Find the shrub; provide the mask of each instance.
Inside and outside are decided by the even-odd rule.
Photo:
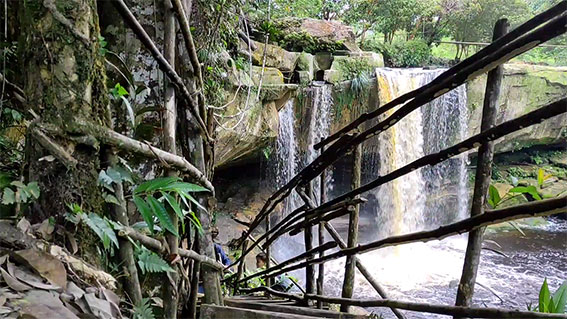
[[[379,52],[383,54],[387,65],[393,67],[413,67],[422,66],[428,64],[430,60],[431,52],[430,48],[424,40],[420,39],[413,39],[415,40],[403,41],[396,41],[390,44],[378,42],[366,42],[363,46],[364,48]]]

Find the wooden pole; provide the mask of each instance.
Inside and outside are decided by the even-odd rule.
[[[342,289],[342,298],[351,298],[353,294],[355,278],[355,256],[347,256],[345,264],[345,272]],[[360,205],[355,205],[353,210],[349,213],[349,223],[347,243],[349,248],[356,247],[358,240],[358,230]],[[360,143],[355,149],[353,154],[352,189],[360,188],[361,180],[361,174],[362,148]],[[340,312],[349,312],[349,305],[345,304],[341,304]]]
[[[245,259],[244,257],[240,262],[237,269],[237,273],[234,287],[233,291],[233,295],[236,295],[238,291],[238,285],[244,269]],[[242,252],[246,251],[248,244],[248,240],[245,236],[242,245]],[[246,283],[246,281],[243,282]]]
[[[306,285],[305,289],[307,293],[315,293],[315,267],[312,265],[308,265],[306,268],[306,274],[305,272],[306,280]],[[309,251],[313,249],[313,234],[312,227],[311,226],[304,228],[305,251]],[[312,183],[308,183],[308,189],[304,190],[307,191],[309,198],[314,201],[315,200],[313,195],[312,188]],[[313,255],[307,256],[307,260],[313,259]],[[307,215],[305,220],[308,221],[308,217]]]
[[[382,299],[388,299],[388,296],[385,291],[364,265],[361,262],[359,258],[356,256],[354,257],[357,268],[375,290]],[[335,241],[341,249],[345,249],[347,246],[343,239],[341,238],[339,233],[335,229],[329,222],[325,222],[324,226]],[[399,310],[394,308],[390,308],[396,317],[400,319],[405,319],[405,317]]]
[[[201,263],[195,260],[194,259],[193,263],[191,279],[191,287],[189,299],[189,314],[191,318],[197,318],[197,305],[198,301],[197,300],[199,287],[200,271]],[[193,249],[199,252],[198,241],[198,236],[197,231],[195,231]]]
[[[177,121],[175,89],[171,81],[166,81],[165,96],[165,104],[163,117],[164,121],[164,150],[176,156],[176,119]],[[170,0],[164,2],[165,11],[164,18],[164,58],[170,66],[175,66],[176,36],[176,24],[173,10]],[[178,295],[179,273],[176,271],[164,274],[163,296],[164,304],[164,317],[175,319],[177,318],[178,302]],[[167,232],[166,239],[169,249],[169,253],[173,255],[178,255],[179,242],[177,235]],[[178,216],[172,209],[168,209],[168,214],[172,222],[174,229],[178,230]],[[172,169],[167,169],[166,175],[175,178],[178,174],[176,170]],[[176,265],[172,265],[176,269]]]
[[[472,298],[474,294],[474,289],[480,258],[483,238],[484,228],[480,228],[470,232],[468,236],[468,241],[462,274],[458,288],[455,306],[470,306],[472,303]],[[494,150],[494,142],[489,142],[484,143],[479,147],[471,212],[471,216],[476,216],[484,213],[484,207],[491,179],[491,173]],[[499,66],[488,73],[487,78],[481,126],[481,131],[485,131],[493,127],[496,122],[496,116],[498,112],[498,103],[503,73],[503,67]],[[493,42],[506,34],[509,25],[507,19],[500,19],[495,24],[493,36]]]
[[[265,248],[266,260],[266,270],[268,270],[270,269],[271,259],[270,249],[270,245],[267,245]],[[266,231],[267,233],[270,229],[270,215],[266,216]],[[272,278],[267,278],[266,283],[267,286],[270,287],[272,286]]]
[[[316,285],[317,283],[317,295],[324,295],[324,276],[325,270],[324,263],[320,263],[318,267],[318,275]],[[327,201],[327,197],[326,180],[327,170],[323,170],[320,177],[320,203],[323,203]],[[322,245],[324,241],[324,225],[321,221],[318,225],[318,246]],[[323,308],[323,302],[318,301],[316,306],[319,310]],[[319,258],[324,256],[324,251],[319,252]],[[324,151],[324,147],[321,150],[322,153]]]

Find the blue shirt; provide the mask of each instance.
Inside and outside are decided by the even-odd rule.
[[[215,254],[218,261],[220,258],[220,263],[221,261],[223,265],[227,266],[231,264],[232,262],[228,256],[226,254],[223,249],[221,245],[217,243],[214,244],[215,250]]]

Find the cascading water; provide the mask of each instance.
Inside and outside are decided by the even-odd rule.
[[[298,143],[297,132],[302,130],[296,130],[296,121],[294,113],[294,100],[289,100],[279,113],[279,129],[274,158],[272,165],[275,169],[270,175],[275,181],[278,188],[284,185],[304,167],[311,162],[318,156],[318,152],[312,147],[318,142],[329,134],[330,122],[330,108],[332,104],[332,86],[315,81],[312,86],[306,89],[306,97],[305,101],[309,108],[308,113],[308,124],[304,129],[306,143],[305,148],[301,150]],[[274,243],[274,256],[279,260],[284,260],[293,257],[300,251],[304,250],[303,236],[299,235],[291,237],[285,234]],[[273,221],[279,221],[304,203],[294,190],[285,201],[279,214]],[[320,182],[317,178],[312,184],[317,203],[319,201],[320,187]],[[292,275],[301,279],[305,276],[301,273],[296,272]]]

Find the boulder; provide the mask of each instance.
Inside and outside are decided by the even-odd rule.
[[[290,52],[278,46],[270,44],[264,45],[264,43],[253,41],[255,45],[256,49],[251,52],[253,64],[262,67],[265,50],[266,56],[265,66],[276,68],[283,72],[290,72],[294,70],[296,65],[299,54],[295,52]],[[248,51],[248,45],[242,41],[240,43],[242,51]]]
[[[301,52],[298,57],[297,62],[296,70],[299,71],[306,72],[306,73],[311,80],[314,78],[315,72],[317,69],[315,58],[313,55],[306,52]],[[301,81],[301,77],[300,75],[300,79]]]
[[[350,51],[361,51],[355,41],[356,38],[352,28],[338,21],[330,21],[307,18],[287,18],[276,21],[276,25],[280,31],[281,37],[285,38],[290,35],[296,35],[303,40],[302,35],[307,35],[314,40],[312,44],[314,46],[312,52],[328,49],[346,49]]]
[[[501,123],[516,118],[559,99],[567,96],[567,67],[559,67],[539,66],[523,64],[505,64],[504,69],[504,77],[502,83],[500,100],[498,104],[497,123]],[[562,114],[508,135],[497,141],[494,149],[498,152],[504,152],[517,150],[535,145],[557,144],[567,142],[567,114]],[[467,83],[467,102],[469,109],[469,135],[477,134],[480,130],[484,94],[486,82],[486,76],[481,76]]]
[[[252,79],[255,86],[259,86],[262,80],[262,86],[273,85],[280,85],[284,84],[284,78],[282,73],[279,69],[270,67],[265,67],[262,75],[262,67],[256,66],[252,66]]]
[[[382,55],[372,52],[363,52],[364,54],[351,55],[345,56],[335,56],[330,69],[324,71],[324,80],[330,83],[337,83],[345,81],[352,80],[353,75],[352,73],[356,71],[366,70],[371,73],[375,68],[384,66],[384,61]]]

